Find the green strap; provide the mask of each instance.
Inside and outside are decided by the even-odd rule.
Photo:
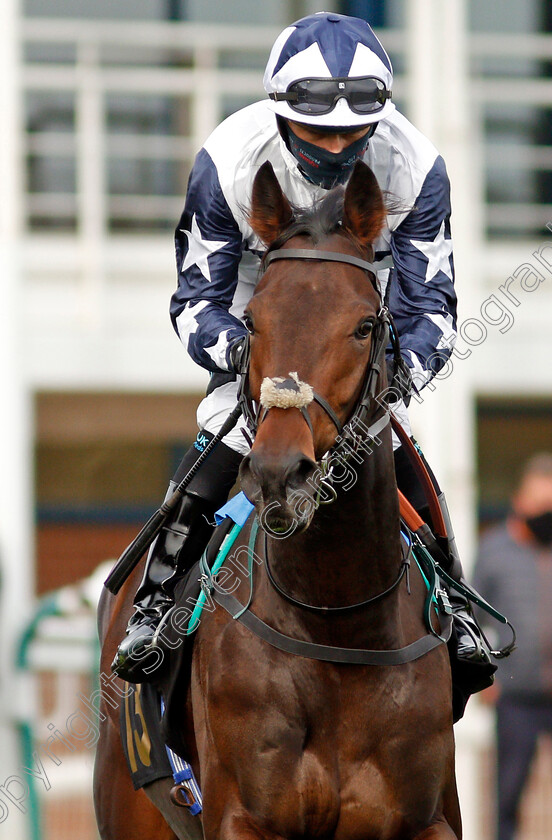
[[[416,546],[416,550],[413,550],[414,557],[416,561],[417,566],[424,581],[426,587],[429,591],[431,585],[429,580],[424,571],[422,565],[416,555],[417,548]],[[434,593],[431,598],[437,609],[437,599]]]
[[[441,578],[451,587],[503,624],[509,624],[508,619],[493,607],[478,593],[470,587],[455,580],[439,566],[438,573]]]
[[[259,520],[256,515],[251,528],[249,543],[248,544],[248,574],[250,582],[250,590],[248,600],[243,609],[233,616],[234,619],[238,619],[251,605],[253,594],[253,575],[254,549],[259,528]]]
[[[204,553],[200,561],[200,571],[210,580],[220,569],[224,562],[238,535],[242,529],[242,525],[234,524],[231,530],[226,536],[224,540],[211,570],[207,565]],[[188,624],[187,633],[189,634],[195,631],[199,625],[200,619],[206,599],[206,591],[202,588],[191,616]]]
[[[243,526],[235,523],[223,541],[212,568],[207,565],[206,552],[202,555],[200,562],[200,569],[202,576],[207,581],[207,585],[200,592],[188,624],[187,633],[191,634],[197,629],[207,596],[206,592],[211,590],[213,586],[213,578],[222,567]],[[259,527],[259,519],[255,517],[251,529],[248,547],[248,573],[250,581],[250,592],[248,601],[243,610],[247,610],[251,603],[253,592],[253,574],[254,548]]]
[[[438,583],[439,579],[437,573],[435,562],[427,550],[423,545],[418,544],[413,546],[413,552],[428,591],[424,604],[423,614],[426,626],[430,633],[445,642],[445,639],[433,628],[431,615],[432,605],[435,605],[436,612],[443,612],[449,616],[452,612],[450,608],[444,609],[437,596]]]
[[[438,580],[440,580],[459,593],[468,601],[475,604],[501,623],[508,626],[512,635],[511,641],[499,650],[490,650],[491,655],[497,659],[502,659],[509,655],[516,646],[516,635],[515,630],[510,621],[490,604],[476,591],[467,584],[454,579],[438,564],[424,545],[417,541],[413,547],[413,551],[427,586],[432,588],[435,594]],[[425,605],[424,614],[427,626],[434,633],[429,623],[430,613],[428,603],[429,595]],[[488,643],[476,618],[474,618],[479,630],[488,645]],[[421,565],[424,567],[429,579],[425,575]]]

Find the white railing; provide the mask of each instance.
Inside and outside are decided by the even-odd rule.
[[[180,211],[187,176],[194,156],[210,132],[228,111],[263,97],[262,69],[277,29],[242,26],[209,27],[183,24],[89,22],[28,20],[22,25],[26,52],[59,51],[62,59],[46,61],[30,58],[24,64],[23,83],[27,97],[39,98],[42,106],[55,96],[65,95],[67,127],[64,132],[51,127],[26,132],[22,144],[31,167],[45,165],[52,181],[56,163],[74,169],[74,188],[63,192],[51,187],[45,190],[29,189],[25,200],[29,227],[36,230],[48,224],[67,225],[82,235],[100,236],[111,227],[156,220],[173,227]],[[172,193],[134,192],[130,195],[119,194],[107,184],[106,161],[142,161],[176,164],[177,182]],[[111,101],[116,97],[134,97],[131,115],[136,121],[146,117],[153,107],[165,107],[165,116],[176,121],[177,132],[155,130],[115,133],[106,124]],[[386,40],[396,43],[401,39],[395,34]],[[28,119],[32,120],[32,110],[28,107]]]
[[[514,176],[517,184],[524,182],[524,195],[517,196],[515,187],[510,188],[511,200],[504,199],[500,202],[491,199],[488,203],[486,224],[488,232],[503,231],[505,236],[512,235],[520,237],[543,236],[545,224],[550,219],[550,205],[538,200],[536,192],[538,173],[552,171],[552,145],[542,145],[537,138],[536,129],[539,121],[552,106],[552,79],[543,77],[539,72],[543,64],[552,60],[552,35],[533,34],[513,35],[480,33],[471,35],[469,45],[472,64],[472,75],[470,87],[476,138],[483,149],[485,164],[485,179],[488,185],[502,181],[506,183]],[[496,119],[510,121],[510,126],[517,124],[515,136],[510,143],[498,142],[486,134],[486,118],[494,110]],[[499,69],[485,70],[485,64]],[[533,184],[528,183],[532,172]]]
[[[24,25],[24,38],[28,50],[64,50],[70,59],[63,61],[26,61],[24,68],[24,90],[46,101],[54,95],[65,94],[68,122],[74,121],[72,130],[61,132],[50,129],[27,133],[25,144],[28,155],[43,155],[43,162],[62,159],[75,169],[75,189],[61,193],[52,189],[27,192],[27,218],[70,220],[80,235],[95,237],[105,235],[111,223],[160,219],[168,225],[174,223],[180,211],[186,175],[194,155],[221,117],[225,97],[237,93],[251,102],[262,94],[260,73],[221,66],[221,56],[230,53],[247,55],[269,46],[275,31],[246,27],[198,27],[191,25],[133,24],[62,21],[27,21]],[[185,171],[173,195],[159,195],[137,191],[130,195],[119,195],[107,186],[106,162],[110,160],[175,162]],[[157,131],[110,133],[107,124],[109,99],[134,97],[130,117],[137,123],[167,97],[186,125],[176,134]]]
[[[28,19],[23,24],[24,47],[27,55],[23,70],[23,86],[28,100],[33,97],[43,110],[51,101],[50,122],[56,123],[55,99],[65,97],[65,131],[54,125],[27,126],[22,142],[30,173],[41,168],[50,184],[31,183],[26,195],[26,216],[30,229],[65,227],[88,239],[103,237],[112,229],[172,227],[180,211],[187,175],[196,151],[220,119],[232,109],[264,96],[261,83],[263,63],[276,34],[275,29],[246,26],[206,26],[187,24],[90,22]],[[552,80],[538,77],[531,69],[552,58],[552,36],[473,34],[468,41],[473,70],[470,86],[474,140],[484,146],[487,176],[507,180],[514,168],[521,178],[552,169],[552,147],[521,138],[513,145],[485,145],[484,122],[489,107],[530,108],[536,120],[542,109],[552,107]],[[489,203],[486,222],[488,232],[510,231],[514,234],[538,233],[550,210],[531,195],[524,199]],[[115,171],[134,166],[165,167],[165,175],[157,173],[157,183],[146,189],[138,171],[127,195],[108,182]],[[481,64],[490,59],[525,60],[523,77],[492,77],[481,72]],[[117,110],[117,99],[135,124],[147,117],[151,125],[117,131],[107,124]],[[387,30],[382,37],[392,56],[405,60],[405,32]],[[172,130],[161,130],[150,111],[158,106],[174,124]],[[58,167],[71,171],[68,190],[56,189],[55,176]],[[408,89],[399,75],[396,88],[399,99]],[[33,109],[28,104],[27,115],[32,121]],[[134,98],[126,107],[124,98]]]

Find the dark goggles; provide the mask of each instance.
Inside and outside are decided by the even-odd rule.
[[[391,91],[387,90],[384,83],[376,77],[364,77],[348,78],[329,79],[317,78],[299,80],[291,84],[285,93],[270,93],[269,97],[276,101],[287,101],[292,109],[300,114],[321,115],[331,112],[340,98],[345,98],[353,112],[363,115],[372,114],[382,110],[387,100],[391,98]]]

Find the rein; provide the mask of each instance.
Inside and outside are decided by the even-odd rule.
[[[250,596],[245,605],[218,584],[215,577],[202,558],[202,589],[235,620],[241,623],[257,636],[272,646],[285,652],[311,659],[341,664],[383,666],[397,666],[415,661],[441,645],[447,643],[452,633],[452,617],[450,606],[446,607],[442,600],[438,589],[434,563],[428,554],[425,577],[428,590],[424,610],[424,615],[429,632],[413,642],[401,648],[386,650],[358,649],[324,645],[293,638],[278,631],[259,618],[251,609],[253,590],[254,550],[259,528],[259,521],[256,517],[252,526],[248,545],[250,585]],[[437,632],[432,625],[430,613],[431,607],[436,602],[440,606],[441,620],[441,633]],[[376,599],[383,598],[386,592],[380,594]],[[411,547],[408,551],[408,561],[411,554]],[[399,584],[397,580],[393,588]]]
[[[387,589],[363,601],[349,605],[332,607],[328,606],[319,606],[300,601],[285,591],[276,580],[270,566],[268,550],[268,536],[265,530],[264,535],[265,550],[264,555],[266,572],[270,583],[277,593],[286,601],[299,608],[322,614],[342,614],[375,604],[391,594],[399,585],[406,574],[407,590],[410,591],[409,576],[412,552],[411,544],[407,546],[403,552],[403,558],[397,578]]]

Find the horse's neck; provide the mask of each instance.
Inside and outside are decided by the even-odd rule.
[[[269,540],[270,559],[279,580],[297,595],[312,603],[336,606],[361,601],[385,590],[396,578],[400,565],[400,548],[397,492],[395,483],[393,455],[389,444],[367,455],[362,465],[351,462],[358,477],[349,489],[339,489],[336,500],[331,504],[320,506],[309,529],[303,533],[284,540]]]

